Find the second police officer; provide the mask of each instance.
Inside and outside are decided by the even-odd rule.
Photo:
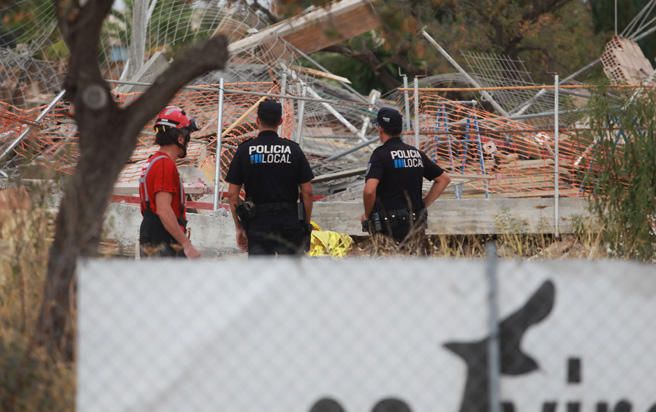
[[[229,184],[229,199],[235,225],[238,246],[243,250],[247,250],[249,255],[303,254],[309,244],[311,214],[312,210],[312,189],[311,182],[314,176],[307,160],[299,145],[292,141],[279,137],[276,131],[282,122],[282,104],[268,98],[258,105],[257,116],[258,136],[241,144],[238,148],[227,173],[226,180]],[[245,190],[245,202],[240,201],[239,195],[243,185]]]
[[[375,123],[378,129],[381,146],[374,150],[369,162],[363,196],[364,214],[361,219],[365,228],[371,233],[383,233],[398,242],[403,242],[411,234],[423,235],[426,227],[427,210],[442,193],[451,181],[448,175],[435,163],[416,147],[404,143],[401,138],[402,126],[402,116],[397,110],[390,108],[381,108],[378,113]],[[434,182],[425,198],[422,194],[423,178]]]

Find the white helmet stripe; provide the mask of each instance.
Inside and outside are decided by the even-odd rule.
[[[178,125],[178,124],[168,120],[162,119],[161,119],[156,122],[156,125],[160,125],[172,127],[176,128]]]

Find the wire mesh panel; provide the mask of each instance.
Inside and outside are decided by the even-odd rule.
[[[211,262],[89,262],[82,264],[79,277],[78,410],[83,411],[215,411],[488,411],[495,394],[507,411],[534,410],[590,410],[594,406],[610,410],[621,401],[645,412],[656,403],[650,378],[656,364],[656,358],[650,350],[656,340],[651,324],[656,286],[652,266],[609,262],[558,262],[502,263],[499,268],[498,320],[489,323],[489,289],[483,262],[434,260],[279,260],[231,260]],[[490,359],[495,352],[500,360],[496,369]]]
[[[495,54],[469,51],[463,51],[461,54],[469,70],[470,75],[474,77],[480,84],[486,87],[521,86],[534,84],[531,73],[527,69],[522,60],[513,59],[508,56]],[[528,90],[504,90],[490,92],[501,106],[508,111],[521,108],[522,104],[534,96],[536,92]],[[553,94],[545,96],[535,103],[539,111],[547,111],[552,110]]]
[[[420,148],[453,176],[460,176],[466,180],[464,187],[468,196],[477,196],[495,194],[506,197],[549,197],[554,195],[555,189],[554,171],[555,157],[554,130],[500,116],[481,109],[476,102],[453,101],[442,97],[434,91],[419,89],[419,122]],[[583,182],[585,167],[580,160],[586,149],[585,141],[579,138],[576,129],[562,129],[559,138],[559,179],[560,197],[580,197],[584,192]],[[411,102],[414,96],[411,91]]]

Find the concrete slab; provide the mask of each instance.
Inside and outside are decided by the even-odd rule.
[[[553,233],[554,199],[513,199],[497,198],[489,199],[439,200],[429,211],[429,222],[428,233],[434,235],[461,235],[519,233]],[[218,256],[242,253],[236,247],[234,226],[228,210],[220,210],[211,214],[188,214],[193,242],[205,256]],[[316,202],[312,218],[325,230],[337,231],[363,237],[359,218],[363,211],[361,202]],[[134,246],[137,242],[141,216],[138,206],[119,203],[114,203],[109,207],[105,225],[107,237],[117,241],[125,248]],[[577,198],[565,198],[560,200],[560,233],[572,233],[575,228],[575,222],[578,217],[588,216],[586,200]]]
[[[237,254],[241,253],[236,245],[234,225],[232,219],[227,210],[220,210],[212,214],[188,214],[189,226],[191,230],[191,237],[194,244],[204,256],[211,257]],[[113,203],[109,206],[105,222],[105,233],[107,238],[115,240],[124,248],[134,247],[138,243],[139,229],[142,217],[138,206],[124,203]]]
[[[554,199],[517,199],[495,198],[492,199],[439,199],[429,210],[429,218],[428,233],[432,235],[461,235],[515,233],[554,233]],[[317,202],[314,206],[313,218],[322,228],[354,235],[362,235],[359,219],[363,211],[362,202]],[[570,233],[574,231],[577,217],[588,216],[585,200],[576,198],[562,198],[560,202],[560,233]]]

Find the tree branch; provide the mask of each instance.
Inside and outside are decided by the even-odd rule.
[[[102,83],[102,75],[98,64],[89,64],[89,62],[98,62],[99,46],[103,22],[112,9],[113,0],[87,0],[85,5],[81,7],[78,0],[54,0],[58,16],[58,23],[65,42],[70,51],[69,66],[63,87],[67,90],[66,100],[74,100],[77,96],[78,90],[92,83]],[[106,92],[110,89],[105,86]]]
[[[272,13],[268,8],[262,5],[257,1],[259,0],[253,0],[251,4],[249,6],[252,10],[261,12],[262,13],[269,19],[272,24],[278,23],[280,20],[277,16]]]
[[[371,50],[364,45],[361,50],[355,50],[349,46],[341,45],[334,45],[323,49],[322,51],[336,53],[353,59],[368,67],[377,77],[380,82],[387,88],[391,89],[397,87],[399,83],[398,79],[385,68],[385,63],[379,59],[377,55]],[[388,62],[396,63],[405,71],[411,74],[415,71],[411,70],[407,64],[402,65],[398,64],[402,59],[397,59],[398,55],[396,55],[389,59]]]
[[[217,36],[186,49],[181,56],[175,59],[165,72],[158,76],[154,83],[135,101],[125,109],[125,117],[128,121],[125,131],[127,135],[137,134],[147,122],[155,116],[175,95],[181,88],[194,79],[210,71],[223,69],[228,59],[228,42],[224,36]]]
[[[90,52],[83,46],[90,45],[93,50],[97,50],[102,30],[102,23],[110,12],[113,4],[114,0],[87,0],[85,6],[80,6],[79,1],[65,0],[54,0],[55,6],[58,16],[58,24],[66,44],[69,48],[72,56],[77,52]]]
[[[546,13],[554,13],[572,1],[573,0],[548,0],[550,1],[538,2],[534,5],[535,7],[528,10],[523,14],[522,19],[528,21],[534,22],[542,15]]]

